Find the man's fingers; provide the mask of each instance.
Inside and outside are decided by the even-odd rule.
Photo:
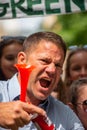
[[[24,107],[24,110],[28,112],[29,114],[33,114],[37,113],[38,114],[46,117],[46,113],[43,109],[36,106],[32,104],[28,104],[28,107]]]

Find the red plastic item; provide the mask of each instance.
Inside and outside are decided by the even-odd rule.
[[[20,100],[26,102],[25,97],[26,99],[26,91],[29,78],[30,75],[32,71],[35,67],[36,66],[28,66],[25,64],[15,64],[15,66],[18,70],[20,74],[20,81],[21,89]],[[56,130],[54,126],[54,124],[52,124],[52,123],[48,117],[44,119],[44,117],[40,116],[38,116],[32,120],[35,124],[38,130]]]
[[[32,120],[35,124],[38,130],[56,130],[54,125],[50,120],[48,117],[46,119],[41,116],[37,116],[36,118]]]
[[[35,67],[36,66],[29,66],[31,65],[27,66],[26,64],[15,64],[15,66],[18,70],[20,74],[20,83],[21,87],[20,100],[24,102],[25,102],[26,92],[28,82],[30,75],[32,71]]]

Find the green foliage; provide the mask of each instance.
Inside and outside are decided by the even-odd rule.
[[[87,12],[79,12],[81,13],[76,13],[61,15],[57,15],[56,17],[57,19],[52,26],[49,27],[45,26],[47,27],[41,27],[44,28],[46,30],[56,32],[56,33],[61,35],[65,41],[67,45],[67,46],[74,45],[83,46],[81,45],[87,44]],[[50,22],[49,18],[48,21]],[[52,18],[54,18],[53,16]],[[47,23],[45,24],[47,25]]]
[[[56,24],[59,24],[60,22],[61,26],[61,30],[59,31],[56,30],[56,29],[53,31],[61,35],[66,42],[67,44],[67,46],[74,45],[82,45],[87,44],[87,12],[83,12],[81,13],[76,13],[65,15],[61,15],[57,16],[58,18]]]

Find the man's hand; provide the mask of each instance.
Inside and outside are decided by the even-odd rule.
[[[27,124],[32,120],[32,116],[30,115],[37,113],[39,115],[46,116],[46,112],[42,109],[34,105],[26,103],[19,101],[14,101],[12,102],[8,102],[0,103],[0,126],[8,129],[9,128],[13,130],[17,130],[19,128],[17,127],[22,127]]]

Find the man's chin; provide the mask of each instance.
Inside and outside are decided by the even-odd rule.
[[[42,101],[46,100],[47,96],[45,95],[41,95],[37,97],[39,98],[38,99]]]

